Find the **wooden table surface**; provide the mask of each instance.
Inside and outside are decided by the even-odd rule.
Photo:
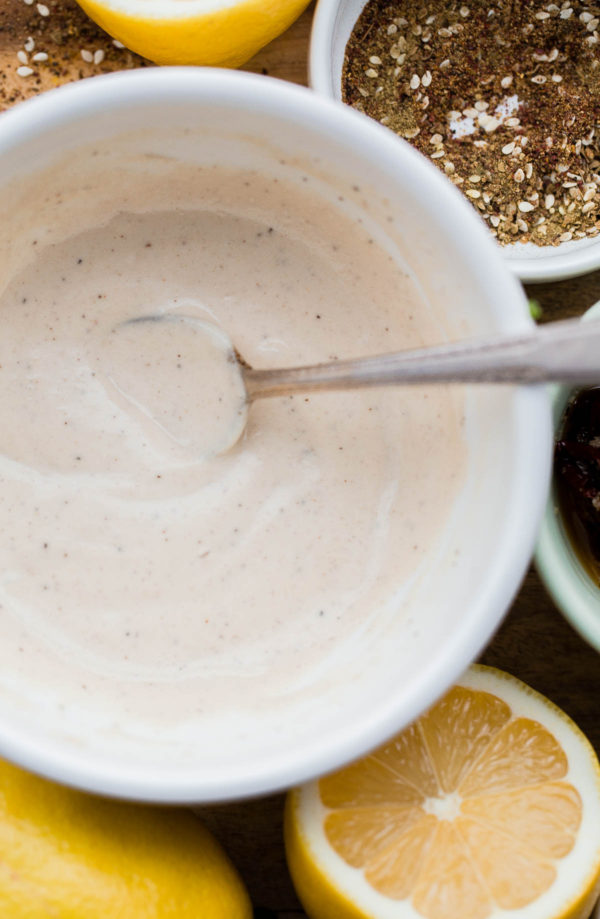
[[[564,621],[545,591],[534,569],[530,569],[515,601],[492,642],[482,655],[480,660],[511,672],[558,703],[580,726],[600,753],[600,659]],[[62,82],[104,71],[144,65],[137,56],[115,49],[110,40],[84,17],[73,0],[45,0],[51,14],[44,21],[22,0],[0,0],[0,110],[28,96]],[[256,919],[301,919],[304,914],[295,895],[285,866],[281,823],[283,796],[275,795],[265,799],[202,809],[202,817],[223,843],[244,878],[256,908]],[[245,69],[305,84],[307,49],[313,9],[312,5],[290,30],[255,57]],[[578,279],[529,287],[527,291],[539,301],[543,309],[543,321],[579,315],[600,297],[600,271]],[[16,75],[16,54],[29,34],[35,37],[37,50],[53,50],[52,67],[42,68],[25,80]],[[99,66],[82,61],[81,49],[105,49],[105,58]]]

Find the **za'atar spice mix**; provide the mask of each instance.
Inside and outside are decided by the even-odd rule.
[[[369,0],[356,24],[346,49],[342,83],[344,101],[385,125],[426,154],[471,201],[500,243],[532,242],[538,245],[553,245],[600,234],[600,7],[577,0],[543,4],[534,0],[466,0],[462,4],[433,0],[425,4],[407,0]]]

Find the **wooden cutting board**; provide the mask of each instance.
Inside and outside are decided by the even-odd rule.
[[[86,18],[73,0],[44,0],[50,15],[40,16],[36,4],[28,5],[22,0],[0,0],[0,110],[61,83],[121,69],[150,65],[126,50],[116,48],[111,39]],[[600,659],[561,618],[532,568],[527,577],[502,627],[482,657],[483,662],[507,669],[555,701],[580,725],[600,752]],[[261,800],[201,809],[203,819],[223,842],[246,881],[256,908],[256,919],[299,919],[304,916],[293,890],[285,865],[281,832],[282,796],[277,795]],[[247,64],[247,70],[306,84],[307,47],[313,9],[312,5],[292,28]],[[543,321],[579,315],[600,297],[600,271],[578,279],[527,288],[543,307]],[[17,75],[17,68],[24,65],[17,56],[29,37],[35,41],[34,53],[48,54],[48,60],[37,63],[27,59],[35,73],[25,77]],[[81,51],[96,55],[96,63],[83,60]]]

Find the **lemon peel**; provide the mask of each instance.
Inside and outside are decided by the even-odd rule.
[[[287,29],[308,5],[309,0],[211,0],[78,0],[79,4],[98,25],[129,49],[158,64],[240,67],[263,47]]]
[[[218,843],[190,811],[158,808],[122,803],[80,793],[42,779],[0,760],[0,916],[15,919],[84,919],[198,919],[252,919],[251,905],[241,880]]]

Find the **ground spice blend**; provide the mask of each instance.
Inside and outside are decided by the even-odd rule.
[[[600,8],[574,0],[545,4],[529,0],[498,0],[492,3],[475,0],[462,5],[435,0],[421,6],[412,0],[369,0],[347,44],[342,81],[343,100],[387,126],[431,158],[473,203],[500,243],[531,242],[540,245],[553,245],[600,234]]]

